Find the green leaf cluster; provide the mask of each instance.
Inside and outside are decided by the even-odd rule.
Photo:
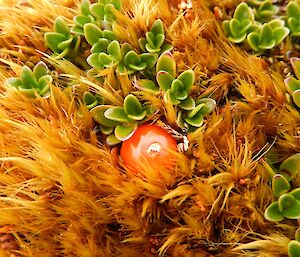
[[[299,37],[300,35],[300,1],[290,1],[287,6],[287,23],[292,35],[292,36],[296,36]]]
[[[57,54],[56,58],[70,57],[75,56],[78,52],[80,45],[80,37],[77,35],[72,35],[69,28],[66,23],[64,19],[62,17],[58,17],[55,21],[54,26],[54,32],[49,32],[45,33],[44,37],[47,45],[53,52]]]
[[[274,2],[271,0],[265,0],[256,8],[252,9],[254,10],[255,18],[260,22],[265,22],[270,20],[278,13],[279,9],[280,8],[276,5],[272,3]]]
[[[290,241],[288,245],[288,253],[289,257],[300,257],[300,228],[298,228],[295,233],[295,240]]]
[[[277,200],[269,205],[265,211],[265,219],[272,221],[280,221],[285,218],[294,219],[300,219],[300,192],[299,183],[300,155],[299,153],[289,157],[284,161],[283,161],[279,168],[279,173],[275,174],[272,179],[272,189],[273,193]],[[296,188],[290,191],[291,187],[290,182]]]
[[[49,95],[50,91],[50,85],[53,81],[52,77],[48,74],[48,68],[45,63],[41,61],[35,65],[34,69],[32,70],[27,66],[23,66],[21,71],[21,75],[19,79],[19,77],[12,77],[7,79],[6,81],[6,85],[11,86],[16,88],[23,93],[31,97],[35,98],[37,95],[42,97],[46,97]]]
[[[275,19],[271,21],[267,23],[266,23],[256,31],[250,33],[247,37],[247,39],[248,43],[253,50],[257,52],[262,52],[268,49],[271,49],[279,44],[288,36],[289,32],[290,32],[288,28],[284,27],[284,21],[283,21],[279,19]]]
[[[149,32],[146,33],[145,37],[139,39],[139,45],[143,52],[156,53],[162,53],[166,51],[171,51],[174,47],[170,44],[164,44],[165,39],[163,22],[159,19],[157,19],[153,24]]]
[[[294,57],[293,56],[290,60],[294,73],[296,77],[290,77],[286,78],[284,82],[288,92],[292,97],[293,100],[296,105],[296,106],[300,108],[300,58]]]
[[[121,10],[122,6],[121,0],[98,0],[98,3],[91,4],[90,8],[89,9],[90,11],[97,19],[105,22],[108,23],[112,22],[115,18],[114,14],[113,13],[113,9],[115,9],[119,11]]]
[[[130,94],[125,97],[124,102],[124,106],[111,106],[102,104],[91,108],[90,112],[93,118],[96,122],[100,124],[100,129],[103,134],[107,135],[106,141],[108,145],[114,145],[119,143],[129,138],[134,132],[138,125],[146,120],[149,113],[148,107],[144,107],[134,95]],[[95,100],[97,99],[89,97],[92,101],[88,101],[90,107],[96,104]]]

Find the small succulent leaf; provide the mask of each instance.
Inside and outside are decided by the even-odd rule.
[[[300,107],[300,89],[295,91],[294,91],[292,95],[293,100],[295,104],[299,107]]]
[[[240,22],[240,30],[239,34],[242,35],[240,34],[244,34],[248,32],[250,27],[252,26],[253,22],[250,20],[244,20]]]
[[[296,198],[296,199],[300,201],[300,188],[297,188],[293,190],[288,194],[290,194]]]
[[[230,36],[228,37],[229,41],[233,42],[234,43],[240,43],[244,41],[246,39],[247,35],[245,32],[244,34],[242,34],[238,37],[234,37]]]
[[[75,23],[76,24],[82,27],[86,24],[88,23],[92,23],[93,21],[91,17],[92,16],[77,15],[79,16],[74,17],[74,19],[73,19]]]
[[[46,75],[47,75],[48,71],[48,68],[46,64],[42,61],[40,61],[40,62],[36,64],[33,70],[34,75],[37,81],[42,77]]]
[[[16,88],[20,88],[19,87],[22,83],[20,78],[12,77],[10,78],[9,78],[5,81],[6,85],[11,86]]]
[[[91,51],[93,53],[99,53],[104,52],[106,51],[109,44],[109,41],[108,40],[104,38],[100,38],[99,41],[92,46]]]
[[[174,95],[176,99],[181,100],[185,100],[187,98],[188,94],[184,87],[183,83],[178,79],[174,79],[172,82],[171,86],[171,90]]]
[[[204,106],[200,109],[200,113],[204,116],[205,116],[213,112],[213,111],[216,107],[216,101],[214,99],[208,98],[202,98],[196,101],[197,106],[198,104],[202,104],[202,103],[206,105]]]
[[[145,47],[147,43],[147,39],[145,38],[140,38],[138,41],[140,47],[143,52],[146,52],[147,51]]]
[[[104,135],[108,135],[107,136],[113,133],[115,128],[113,127],[106,127],[101,125],[99,126],[101,133],[103,133]]]
[[[251,10],[247,4],[243,2],[244,3],[241,3],[236,7],[233,18],[238,20],[241,21],[247,19],[253,20],[253,14]]]
[[[141,61],[141,62],[146,64],[148,69],[150,69],[154,67],[157,61],[157,54],[143,53],[140,55]]]
[[[272,189],[275,197],[279,197],[289,191],[290,187],[290,185],[286,178],[284,176],[280,174],[277,174],[273,177],[272,182]]]
[[[91,14],[89,8],[91,4],[89,0],[82,0],[80,7],[80,12],[81,14],[86,16]]]
[[[173,45],[169,44],[164,44],[161,48],[161,53],[163,53],[169,51],[169,53],[172,49],[173,51]]]
[[[169,89],[170,90],[167,90],[164,96],[164,100],[165,102],[169,102],[171,99],[171,101],[173,105],[177,105],[181,103],[180,102],[175,96],[173,92]]]
[[[118,144],[122,142],[121,140],[117,139],[115,135],[114,134],[110,134],[106,139],[106,142],[108,146],[113,146]]]
[[[21,71],[21,75],[22,87],[24,89],[36,88],[37,86],[37,80],[36,80],[34,75],[31,69],[27,66],[23,66]]]
[[[46,75],[42,77],[38,80],[38,86],[37,90],[40,94],[42,96],[50,90],[50,86],[49,86],[52,82],[53,80],[51,76],[50,75]]]
[[[130,122],[131,120],[127,115],[123,107],[117,106],[116,107],[112,107],[108,109],[104,112],[104,116],[108,119],[119,122]]]
[[[288,253],[289,257],[300,257],[300,242],[296,241],[297,240],[293,240],[288,243]]]
[[[130,51],[126,54],[124,58],[124,62],[125,66],[129,66],[131,64],[135,65],[139,65],[141,62],[141,57],[134,51],[132,50]]]
[[[110,41],[116,40],[117,39],[115,35],[112,31],[108,30],[103,30],[102,32],[102,36]]]
[[[101,18],[99,19],[104,19],[105,11],[105,5],[101,3],[94,3],[93,5],[92,3],[89,9],[92,14],[96,17]]]
[[[130,126],[126,126],[120,125],[116,126],[114,133],[116,138],[121,141],[124,141],[131,137],[135,131],[137,127],[137,123],[134,123],[134,124]]]
[[[159,90],[159,89],[155,83],[151,80],[145,79],[140,80],[138,82],[139,86],[143,89],[148,90],[152,92],[158,92]]]
[[[269,23],[268,21],[268,26],[272,29],[270,30],[274,30],[278,28],[282,28],[284,25],[284,21],[279,19],[275,19],[271,20]]]
[[[300,80],[300,58],[294,57],[293,56],[290,60],[290,62],[292,66],[294,72],[297,78]]]
[[[145,117],[146,113],[143,110],[143,108],[141,104],[137,98],[134,95],[130,94],[126,96],[124,100],[124,105],[125,113],[129,116],[135,117],[134,120],[141,120]]]
[[[173,55],[169,52],[166,52],[162,54],[158,59],[156,67],[156,71],[157,73],[162,70],[167,72],[173,77],[177,76],[176,75],[176,63],[172,56]]]
[[[108,45],[107,50],[108,54],[115,58],[116,60],[120,61],[122,58],[121,54],[121,50],[120,45],[118,41],[115,40],[113,41]]]
[[[139,65],[129,64],[128,67],[129,68],[132,70],[137,71],[141,71],[145,69],[146,67],[147,69],[147,67],[146,63],[140,63]]]
[[[298,19],[299,18],[290,17],[292,18],[288,18],[287,23],[288,23],[288,27],[289,27],[291,31],[293,36],[299,36],[300,28],[300,23]]]
[[[122,57],[125,57],[126,54],[132,50],[133,50],[133,49],[130,44],[126,43],[123,43],[121,46],[121,51]]]
[[[284,80],[284,81],[286,88],[289,94],[291,94],[295,91],[300,89],[300,80],[297,80],[297,79],[293,77],[289,77]]]
[[[193,126],[196,127],[201,127],[201,124],[202,126],[204,119],[203,121],[203,117],[201,113],[198,113],[191,118],[187,117],[184,119],[188,124]]]
[[[74,35],[73,38],[72,45],[74,46],[72,50],[74,53],[78,53],[80,46],[81,41],[81,37],[78,35]]]
[[[163,22],[159,19],[157,19],[153,24],[150,31],[154,34],[156,35],[159,34],[164,34],[164,29]]]
[[[122,7],[122,1],[120,0],[112,0],[110,1],[112,5],[113,5],[115,9],[120,11]]]
[[[187,117],[189,118],[193,118],[194,116],[200,112],[200,110],[206,105],[203,103],[198,104],[190,113],[189,113]],[[201,112],[200,114],[202,115]]]
[[[84,34],[85,38],[90,45],[93,45],[97,43],[102,36],[102,30],[96,25],[92,23],[87,23],[89,24],[85,24],[83,28],[84,32]]]
[[[160,48],[163,44],[165,39],[165,35],[163,34],[157,34],[155,38],[155,47]]]
[[[195,103],[194,99],[190,96],[188,96],[185,100],[181,101],[179,105],[178,105],[181,109],[189,111],[193,110],[195,107]]]
[[[292,1],[288,3],[287,8],[287,16],[290,17],[294,17],[298,18],[299,17],[300,9],[300,5],[299,3],[295,1]]]
[[[259,34],[256,32],[252,32],[250,33],[249,33],[247,37],[247,41],[249,45],[253,50],[257,52],[260,51],[259,44]]]
[[[290,194],[285,194],[279,197],[278,204],[279,209],[286,218],[292,219],[296,219],[300,218],[300,201],[298,201],[295,197]]]
[[[269,205],[265,211],[264,216],[267,220],[275,222],[283,220],[284,218],[283,214],[281,213],[279,209],[278,203],[277,201]]]
[[[35,98],[37,94],[36,90],[31,88],[30,89],[28,88],[24,88],[20,87],[19,90],[21,92],[25,95],[32,98]]]
[[[62,51],[58,48],[58,44],[66,40],[66,37],[62,34],[61,34],[54,32],[46,32],[44,36],[47,46],[54,52],[60,53],[58,52]]]
[[[66,40],[61,42],[57,45],[58,49],[60,49],[62,51],[69,47],[71,44],[73,39],[72,37]]]
[[[299,242],[300,242],[300,228],[298,228],[295,233],[295,240]],[[299,248],[299,250],[300,250],[300,249]],[[300,253],[300,252],[299,251],[299,253]]]
[[[149,46],[155,47],[156,46],[155,43],[155,34],[151,33],[153,32],[148,32],[144,35],[146,35],[147,42],[151,45]]]
[[[110,108],[109,106],[102,105],[98,105],[90,110],[91,115],[94,120],[98,123],[106,127],[114,127],[120,124],[119,123],[119,122],[114,121],[109,119],[104,116],[104,112]]]
[[[233,36],[234,37],[239,37],[241,34],[241,26],[240,21],[236,19],[232,19],[231,21],[230,19],[229,25],[231,33]]]
[[[87,59],[87,63],[92,67],[99,68],[103,68],[103,66],[99,60],[99,53],[94,53],[90,55],[89,55]]]
[[[178,76],[178,78],[177,79],[181,81],[183,83],[184,87],[187,92],[191,89],[194,84],[195,80],[195,74],[193,70],[187,70],[183,72]]]
[[[279,168],[280,173],[281,172],[285,172],[293,178],[294,177],[298,174],[300,173],[300,152],[289,157],[282,162]]]
[[[161,70],[161,71],[158,72],[156,76],[156,81],[157,79],[158,84],[162,90],[166,91],[171,88],[172,80],[173,82],[174,78],[171,74],[166,71]]]
[[[72,33],[77,34],[81,36],[84,36],[83,27],[79,26],[80,25],[75,25],[71,30]]]
[[[87,107],[89,110],[95,107],[98,103],[98,102],[95,96],[91,93],[87,91],[85,93],[84,91],[83,98],[83,102]]]
[[[59,17],[56,18],[54,25],[54,31],[58,33],[62,34],[67,37],[68,37],[72,34],[70,34],[70,30],[68,26],[67,25],[67,24],[63,18],[59,16]]]
[[[273,30],[273,37],[276,43],[275,42],[275,46],[279,44],[287,37],[290,32],[290,30],[289,29],[285,27],[280,27],[282,28],[277,28]]]
[[[107,68],[111,67],[115,64],[116,60],[111,56],[107,54],[102,52],[103,53],[100,53],[98,57],[99,63],[100,63],[102,67],[103,66]]]
[[[231,35],[230,25],[228,24],[230,24],[230,20],[225,20],[224,22],[223,20],[222,27],[224,31],[225,35],[225,36],[229,37],[227,36]]]
[[[259,39],[260,45],[270,45],[270,41],[272,41],[272,30],[268,24],[264,24],[261,29],[260,32]]]
[[[161,51],[161,48],[153,46],[149,43],[148,42],[145,46],[146,50],[150,53],[157,53]]]

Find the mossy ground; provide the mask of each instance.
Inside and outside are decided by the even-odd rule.
[[[155,19],[161,18],[165,25],[168,41],[174,45],[174,54],[179,70],[192,69],[196,72],[196,83],[192,93],[201,96],[212,96],[217,102],[217,108],[206,120],[202,128],[189,135],[190,146],[187,152],[178,155],[178,167],[172,171],[158,173],[150,169],[144,177],[134,175],[122,167],[116,148],[111,150],[96,133],[95,126],[89,113],[78,101],[83,91],[89,86],[96,89],[100,86],[86,76],[84,72],[67,61],[52,61],[45,53],[51,54],[44,43],[44,33],[51,30],[56,16],[63,15],[70,25],[77,11],[78,0],[30,0],[26,1],[0,0],[0,53],[1,57],[0,74],[0,154],[1,158],[0,187],[0,223],[1,243],[0,256],[37,256],[120,257],[159,256],[186,257],[257,256],[272,257],[287,256],[287,246],[298,226],[297,221],[289,220],[278,223],[267,222],[264,218],[264,211],[273,198],[269,183],[269,176],[264,159],[267,153],[275,164],[300,151],[299,125],[300,114],[285,98],[284,74],[279,70],[272,69],[264,59],[250,55],[241,49],[228,43],[222,32],[219,22],[205,1],[193,1],[193,12],[189,20],[179,13],[176,1],[158,0],[123,0],[125,15],[119,15],[115,33],[121,38],[136,46],[139,35],[147,31]],[[55,80],[50,98],[31,99],[6,86],[5,79],[19,73],[23,64],[33,67],[41,59],[51,64]],[[157,119],[169,125],[174,125],[175,119],[171,106],[164,106],[162,99],[149,99],[161,112]],[[124,88],[111,92],[107,85],[103,85],[117,102],[121,102],[125,92],[132,90],[130,81],[124,79]],[[218,1],[225,6],[236,6],[239,1]],[[107,81],[113,86],[114,77],[108,74]],[[9,235],[14,248],[2,237]],[[71,85],[74,89],[66,93],[65,87]]]

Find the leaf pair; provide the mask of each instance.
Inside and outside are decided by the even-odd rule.
[[[287,21],[289,28],[291,31],[292,36],[300,36],[300,15],[299,17],[300,9],[300,2],[298,1],[292,1],[288,3],[287,8]]]
[[[144,38],[140,38],[139,40],[139,44],[143,52],[155,53],[159,53],[167,51],[171,51],[173,49],[172,45],[168,44],[164,44],[165,39],[163,23],[160,19],[157,19],[153,24],[149,32],[146,33],[146,37]]]
[[[239,4],[235,10],[233,18],[231,20],[227,20],[223,22],[223,28],[226,35],[231,42],[236,43],[240,43],[245,40],[249,32],[257,30],[258,28],[254,21],[254,15],[252,10],[247,4],[243,2],[243,3]]]
[[[160,56],[157,62],[156,71],[157,69],[156,79],[159,86],[169,96],[171,100],[174,105],[179,105],[183,101],[188,99],[190,89],[191,89],[194,84],[195,80],[195,75],[193,70],[189,70],[182,72],[176,79],[176,64],[170,52],[166,52]]]
[[[253,50],[257,52],[262,52],[268,49],[271,49],[279,44],[288,36],[289,32],[290,32],[288,28],[284,27],[284,21],[277,19],[276,19],[264,24],[262,27],[255,31],[250,33],[247,37],[247,39],[248,43]]]
[[[47,45],[53,52],[59,54],[55,57],[58,58],[62,58],[68,56],[75,56],[77,53],[79,49],[80,45],[80,37],[77,35],[72,35],[69,28],[66,23],[64,19],[62,17],[58,17],[55,21],[54,26],[54,32],[49,32],[45,33],[44,37]]]
[[[266,0],[260,4],[257,9],[254,9],[255,18],[261,22],[264,22],[270,20],[273,16],[277,14],[279,10],[279,8],[278,6],[273,4],[272,0]]]
[[[48,73],[48,68],[45,63],[42,61],[35,65],[33,71],[27,66],[23,66],[21,72],[21,76],[20,78],[14,77],[9,78],[6,80],[6,84],[8,85],[16,88],[27,95],[31,97],[35,97],[37,95],[44,97],[48,96],[48,95],[50,91],[50,85],[52,82],[52,78]]]
[[[104,104],[104,101],[102,97],[98,94],[94,95],[88,91],[86,91],[85,93],[84,91],[83,98],[83,102],[89,110],[100,104]]]
[[[121,0],[99,0],[98,3],[95,3],[91,5],[89,9],[90,11],[96,18],[105,22],[108,23],[112,22],[115,18],[114,14],[113,13],[113,9],[119,10],[120,12],[121,8]]]
[[[296,77],[290,77],[285,79],[285,83],[288,93],[292,95],[293,100],[296,105],[300,108],[300,58],[294,57],[293,56],[290,60],[294,73]]]
[[[130,94],[125,97],[124,102],[124,107],[119,106],[113,107],[108,106],[104,105],[97,106],[91,109],[91,114],[93,118],[96,122],[100,124],[100,128],[103,134],[108,135],[107,140],[108,145],[113,145],[125,140],[129,138],[133,133],[137,127],[139,123],[143,121],[146,117],[147,111],[135,96]]]

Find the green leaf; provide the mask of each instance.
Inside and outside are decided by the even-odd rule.
[[[224,31],[225,35],[226,36],[228,37],[231,33],[230,26],[230,20],[225,20],[224,22],[223,20],[222,27]]]
[[[178,106],[184,110],[188,110],[189,111],[194,109],[195,107],[195,103],[194,99],[190,96],[188,96],[183,102],[182,100]]]
[[[171,52],[169,51],[173,50],[173,45],[169,44],[164,44],[161,48],[161,53],[168,52],[166,51]]]
[[[163,22],[159,19],[157,19],[153,24],[150,31],[155,35],[160,34],[164,34],[164,29]]]
[[[87,41],[90,45],[93,45],[97,43],[102,36],[102,31],[97,25],[90,23],[86,24],[85,24],[83,28],[84,32],[84,35]]]
[[[115,135],[114,134],[110,134],[106,139],[106,142],[108,146],[113,146],[118,144],[122,142],[121,140],[117,139]]]
[[[265,211],[264,216],[267,220],[275,222],[283,220],[284,218],[283,214],[281,213],[279,209],[278,203],[277,201],[269,205]]]
[[[107,39],[111,41],[115,40],[117,39],[115,35],[112,31],[108,30],[103,30],[102,32],[102,36]]]
[[[296,199],[300,201],[300,188],[297,188],[293,190],[288,194],[290,194],[296,198]]]
[[[172,80],[173,82],[174,78],[171,74],[166,71],[165,71],[162,70],[158,72],[156,76],[156,79],[159,85],[162,90],[166,91],[171,88]]]
[[[100,53],[98,58],[99,62],[101,65],[102,66],[106,67],[107,68],[111,67],[115,65],[117,60],[114,59],[114,58],[107,54],[102,52],[103,53]]]
[[[98,123],[106,127],[114,127],[120,124],[117,122],[113,120],[109,119],[104,116],[104,112],[108,110],[111,107],[103,105],[99,105],[91,109],[90,112],[93,119]]]
[[[67,48],[71,45],[73,39],[72,37],[68,39],[59,43],[57,46],[61,51],[65,50]]]
[[[35,98],[37,93],[37,91],[35,89],[31,88],[30,89],[26,88],[22,88],[22,86],[20,86],[19,91],[25,95],[29,97]]]
[[[288,253],[289,257],[300,257],[300,242],[293,240],[289,242],[288,247]]]
[[[89,0],[82,0],[80,7],[80,12],[81,14],[86,16],[91,14],[89,10],[89,8],[91,4]]]
[[[122,3],[121,0],[112,0],[110,1],[111,3],[115,8],[116,9],[120,11],[122,7]]]
[[[121,54],[121,50],[120,45],[118,41],[115,40],[113,41],[108,45],[107,50],[108,54],[115,58],[116,60],[120,61],[122,58]]]
[[[193,118],[194,116],[200,112],[200,110],[206,105],[203,103],[198,104],[190,113],[189,113],[187,117],[189,118]]]
[[[247,4],[243,2],[244,3],[241,3],[236,7],[233,18],[236,19],[240,21],[247,19],[253,20],[253,14],[251,10]]]
[[[37,80],[36,80],[32,71],[28,66],[23,66],[21,71],[21,75],[22,87],[24,89],[37,88]]]
[[[196,102],[197,105],[202,103],[206,105],[204,106],[200,109],[201,114],[204,116],[208,115],[208,114],[212,113],[216,106],[216,101],[214,99],[208,98],[200,98],[202,99],[198,99]]]
[[[300,9],[300,5],[299,3],[295,1],[292,1],[287,4],[287,15],[288,17],[292,17],[299,18]]]
[[[296,219],[300,218],[300,203],[295,197],[290,194],[285,194],[279,197],[278,204],[279,209],[286,218],[292,219]]]
[[[44,36],[47,46],[54,52],[60,53],[62,51],[58,48],[58,44],[66,40],[66,37],[62,34],[61,34],[54,32],[46,32]]]
[[[300,242],[300,228],[298,228],[295,233],[295,240],[299,242]],[[299,251],[299,253],[300,253],[300,252]]]
[[[72,33],[77,34],[81,36],[84,36],[83,27],[79,26],[80,25],[75,25],[71,30]]]
[[[95,107],[98,103],[98,102],[95,96],[91,93],[87,91],[85,93],[84,91],[83,98],[83,102],[87,107],[89,110]]]
[[[128,65],[131,70],[137,71],[141,71],[145,69],[146,67],[147,69],[147,67],[146,63],[141,63],[137,65],[130,64]]]
[[[171,88],[172,94],[174,95],[176,99],[180,100],[184,100],[188,97],[188,93],[185,89],[183,84],[179,79],[175,79],[172,81]]]
[[[10,78],[9,78],[5,81],[6,85],[11,86],[16,88],[20,88],[19,87],[22,83],[20,78],[12,77]]]
[[[142,106],[138,99],[134,96],[134,95],[130,94],[126,96],[124,100],[124,106],[125,112],[128,116],[130,119],[137,120],[142,120],[146,115],[146,111],[144,111]]]
[[[141,61],[141,62],[146,64],[148,69],[150,69],[154,67],[157,61],[157,55],[155,54],[147,53],[143,53],[140,55]]]
[[[291,77],[289,77],[284,80],[284,81],[287,91],[291,94],[295,91],[299,89],[300,89],[300,80],[295,79],[297,78]]]
[[[290,32],[290,30],[289,29],[285,27],[280,27],[282,28],[278,28],[274,30],[273,31],[273,37],[276,43],[275,42],[275,46],[279,44],[287,37]]]
[[[157,53],[161,51],[161,48],[154,46],[153,46],[149,43],[148,42],[145,46],[146,50],[150,53]]]
[[[109,41],[108,40],[104,38],[100,38],[98,42],[92,46],[94,47],[91,48],[91,52],[94,53],[99,53],[104,52],[106,51],[109,44]]]
[[[115,129],[114,133],[116,138],[121,141],[124,141],[131,137],[134,133],[137,127],[138,123],[134,123],[134,124],[130,126],[126,126],[118,125]]]
[[[158,59],[156,67],[156,70],[157,74],[159,71],[165,71],[169,73],[172,77],[175,77],[176,75],[176,64],[174,59],[173,58],[171,53],[170,52],[166,52],[162,54]]]
[[[131,120],[127,115],[123,107],[118,106],[116,107],[112,107],[108,109],[104,112],[104,116],[108,119],[119,122],[130,122]]]
[[[150,32],[148,32],[144,35],[146,35],[146,39],[147,41],[150,45],[150,46],[154,47],[156,46],[155,43],[155,37],[156,37],[154,33]]]
[[[73,19],[75,23],[76,24],[82,27],[86,24],[88,23],[92,23],[93,21],[91,17],[92,16],[77,15],[79,16],[74,17],[74,19]]]
[[[65,35],[65,37],[69,37],[71,34],[70,35],[70,30],[65,21],[62,17],[57,17],[59,18],[56,18],[54,25],[54,31],[61,34]]]
[[[147,39],[145,38],[140,38],[138,41],[140,47],[143,52],[146,52],[147,51],[145,47],[147,43]]]
[[[48,68],[46,64],[42,61],[40,61],[40,62],[36,64],[33,70],[34,76],[35,77],[37,81],[42,77],[46,75],[47,75],[48,71]]]
[[[191,89],[194,84],[195,80],[195,75],[193,70],[187,70],[183,72],[178,76],[177,80],[178,79],[183,83],[184,87],[187,92]]]
[[[97,68],[103,68],[103,66],[99,60],[99,53],[94,53],[90,55],[89,56],[87,59],[87,63],[91,66]]]
[[[292,178],[296,176],[296,175],[300,173],[300,152],[289,157],[282,162],[279,168],[280,173],[281,172],[285,172],[289,174]]]
[[[95,4],[91,4],[90,8],[89,8],[91,13],[96,17],[100,18],[101,20],[104,19],[105,12],[104,8],[105,10],[105,5],[101,3],[93,3]]]
[[[250,33],[249,33],[247,37],[247,41],[249,45],[253,50],[257,52],[260,51],[259,44],[259,34],[256,32],[252,32]]]
[[[272,182],[272,189],[275,197],[279,197],[283,194],[287,192],[290,188],[290,185],[286,178],[282,175],[281,174],[277,174],[273,177]]]
[[[165,39],[165,35],[161,34],[157,34],[159,35],[156,35],[154,43],[155,43],[155,47],[158,48],[160,48],[163,44]]]
[[[299,90],[294,91],[292,95],[294,103],[299,107],[300,107],[300,89],[297,89]]]
[[[197,113],[197,114],[192,117],[193,118],[186,117],[185,120],[187,123],[195,127],[200,127],[203,123],[203,117],[201,113]]]
[[[294,57],[293,56],[290,60],[290,62],[292,66],[294,72],[297,78],[300,80],[300,58]]]
[[[241,34],[241,28],[242,30],[240,23],[241,22],[236,19],[232,19],[231,21],[230,19],[229,26],[232,36],[233,34],[233,37],[239,37]]]
[[[288,27],[289,27],[291,31],[293,36],[299,36],[300,28],[300,23],[298,19],[293,17],[289,17],[287,23],[288,23]]]
[[[109,135],[113,133],[114,131],[114,127],[106,127],[101,125],[99,126],[100,128],[101,133],[103,133],[103,134],[108,136]]]
[[[143,79],[138,81],[139,86],[143,89],[148,90],[154,93],[154,92],[158,92],[159,90],[155,83],[151,80]]]
[[[141,59],[140,56],[134,51],[132,50],[128,52],[124,58],[124,63],[126,67],[127,65],[127,67],[131,64],[135,65],[139,65],[141,63]]]
[[[259,38],[259,46],[261,49],[263,45],[264,48],[262,49],[269,49],[275,46],[275,40],[272,39],[272,30],[268,24],[264,24],[261,29],[260,31]]]

